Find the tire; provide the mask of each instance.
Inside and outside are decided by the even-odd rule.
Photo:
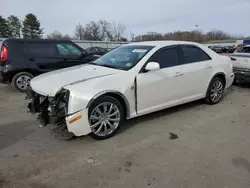
[[[90,105],[88,117],[92,132],[88,135],[92,138],[98,140],[104,140],[109,138],[113,136],[117,133],[120,128],[120,127],[124,120],[124,109],[121,104],[116,98],[109,96],[102,96],[98,98]],[[106,105],[106,110],[105,108]],[[112,107],[113,109],[110,108]]]
[[[31,74],[27,72],[20,72],[18,73],[12,78],[11,85],[13,88],[21,92],[25,92],[27,89],[27,85],[29,82],[34,76]]]
[[[219,103],[223,97],[225,87],[225,83],[224,80],[223,80],[219,77],[215,77],[211,82],[208,88],[205,100],[207,104],[213,105]]]

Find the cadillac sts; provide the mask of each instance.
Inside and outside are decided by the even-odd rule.
[[[109,52],[103,56],[87,64],[72,67],[58,70],[43,74],[36,77],[31,80],[27,91],[27,96],[30,101],[28,106],[31,113],[37,113],[41,125],[53,124],[55,134],[65,139],[69,139],[76,136],[89,135],[93,138],[101,140],[106,139],[117,133],[124,120],[130,119],[167,108],[197,100],[202,99],[211,105],[216,104],[223,98],[224,91],[232,84],[234,77],[232,61],[229,57],[219,55],[208,48],[198,43],[178,41],[153,41],[151,42],[142,42],[123,45]]]

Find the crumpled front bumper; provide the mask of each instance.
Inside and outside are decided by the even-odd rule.
[[[49,101],[47,96],[44,96],[37,93],[33,91],[31,87],[30,86],[27,88],[26,95],[26,99],[29,100],[28,106],[27,106],[29,110],[28,112],[34,114],[38,114],[38,116],[37,120],[38,120],[40,125],[38,126],[45,126],[53,122],[51,120],[51,115],[48,110],[49,106],[51,105]]]
[[[30,113],[34,114],[38,114],[39,127],[43,127],[49,124],[52,124],[64,131],[63,134],[64,136],[68,134],[64,132],[66,131],[72,134],[72,133],[76,136],[80,136],[89,134],[91,131],[88,120],[88,109],[82,109],[70,114],[68,114],[68,107],[69,99],[67,99],[67,105],[66,105],[62,108],[60,104],[58,108],[59,100],[60,96],[50,97],[41,95],[35,92],[29,87],[26,94],[27,94],[26,99],[30,99],[29,100],[28,108]],[[76,100],[75,96],[73,100]],[[73,101],[77,103],[79,102]]]
[[[236,68],[235,66],[234,70],[235,76],[235,80],[241,82],[250,82],[250,69]]]

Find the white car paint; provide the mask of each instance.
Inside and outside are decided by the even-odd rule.
[[[85,135],[91,132],[90,126],[88,120],[88,108],[91,102],[101,95],[109,92],[116,93],[124,97],[127,105],[128,119],[132,118],[163,109],[206,97],[206,92],[210,82],[214,75],[218,73],[223,73],[226,78],[226,89],[232,84],[234,77],[232,70],[232,63],[229,57],[224,57],[219,55],[208,48],[198,43],[175,41],[153,41],[151,42],[145,42],[126,44],[127,45],[144,45],[155,46],[152,50],[147,53],[133,68],[127,71],[120,70],[87,64],[85,65],[58,70],[41,75],[31,80],[30,85],[34,91],[43,95],[54,96],[59,89],[63,88],[70,91],[70,96],[68,106],[68,114],[74,114],[67,116],[66,121],[69,132],[73,132],[77,136]],[[197,46],[206,52],[212,59],[207,61],[176,66],[140,74],[141,69],[150,57],[157,51],[163,47],[177,44],[189,44]],[[82,118],[71,124],[68,122],[73,119],[81,114]],[[137,108],[136,110],[135,87],[135,77],[137,82]]]
[[[247,53],[237,52],[237,51],[232,54],[228,55],[230,56],[234,58],[235,58],[235,60],[233,64],[233,67],[237,68],[246,69],[250,69],[250,50],[250,45],[247,45],[243,47],[243,49],[249,49],[248,52],[249,50],[249,53]]]

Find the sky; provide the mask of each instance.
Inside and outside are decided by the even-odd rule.
[[[96,21],[103,19],[112,22],[121,23],[125,25],[128,33],[130,31],[136,35],[143,34],[147,32],[153,31],[161,33],[171,32],[179,30],[183,30],[188,31],[196,29],[195,25],[200,25],[196,28],[204,32],[215,29],[219,29],[234,35],[250,36],[250,26],[249,22],[250,14],[250,0],[121,0],[46,0],[0,0],[0,16],[7,17],[12,14],[23,20],[27,13],[32,13],[36,15],[40,22],[45,34],[49,34],[55,30],[57,30],[64,34],[74,35],[75,26],[79,23],[84,25],[91,21]]]

